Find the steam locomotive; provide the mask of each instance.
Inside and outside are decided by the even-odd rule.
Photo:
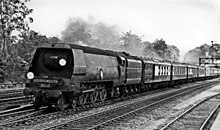
[[[73,109],[78,105],[84,105],[89,103],[104,102],[105,100],[147,91],[153,88],[160,88],[168,86],[173,86],[185,83],[214,78],[218,77],[220,73],[220,69],[216,68],[203,67],[195,65],[191,65],[180,63],[162,62],[141,58],[136,56],[132,56],[124,52],[117,52],[72,44],[60,43],[47,43],[36,49],[36,51],[27,74],[26,88],[24,89],[24,93],[26,96],[30,95],[34,95],[34,105],[35,109],[39,109],[42,106],[54,106],[59,109],[63,110],[70,105]]]

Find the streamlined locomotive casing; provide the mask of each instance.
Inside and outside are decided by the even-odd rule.
[[[76,85],[80,83],[107,82],[112,82],[113,86],[119,84],[119,80],[120,78],[119,76],[118,61],[114,52],[94,48],[78,46],[76,45],[70,45],[73,50],[74,60],[74,69],[73,74],[71,79],[71,83]],[[84,89],[88,89],[86,88],[81,88]]]
[[[72,92],[71,97],[72,95],[76,96],[83,91],[85,91],[91,88],[96,88],[96,86],[86,85],[81,85],[83,84],[105,82],[111,82],[113,86],[120,84],[120,80],[118,66],[118,62],[114,52],[93,48],[61,43],[54,44],[46,44],[43,46],[38,48],[33,59],[32,64],[28,72],[33,72],[34,76],[33,79],[28,80],[26,84],[26,88],[24,92],[26,95],[31,94],[39,95],[37,94],[39,91],[42,93],[48,98],[57,98],[62,95],[63,91],[65,93]],[[61,59],[67,63],[63,66],[59,64],[59,63]]]
[[[48,44],[46,45],[38,48],[36,51],[30,67],[28,71],[28,78],[29,78],[26,84],[26,89],[25,87],[24,94],[27,95],[31,94],[38,95],[43,95],[46,97],[58,97],[62,94],[60,90],[68,90],[70,81],[72,74],[73,68],[72,70],[73,62],[73,58],[72,51],[68,45],[64,44],[58,44],[54,45],[52,44]],[[59,63],[60,61],[63,62],[61,66]]]

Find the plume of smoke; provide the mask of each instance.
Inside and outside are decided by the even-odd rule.
[[[168,46],[167,55],[162,56],[158,54],[156,50],[154,48],[154,44],[151,43],[147,41],[142,41],[142,36],[139,36],[135,34],[130,31],[125,33],[120,33],[122,32],[120,29],[117,25],[112,25],[110,26],[101,21],[97,22],[96,21],[91,15],[87,20],[80,18],[70,18],[67,23],[66,27],[62,33],[62,40],[67,43],[69,43],[81,45],[94,47],[98,48],[111,50],[118,51],[124,51],[136,56],[141,56],[149,58],[163,59],[163,58],[167,59],[171,59],[172,55],[174,55],[178,56],[179,52],[178,49],[173,46]],[[170,52],[175,51],[175,54]],[[163,54],[165,53],[164,51]],[[167,57],[169,58],[164,58]]]
[[[72,18],[68,20],[67,28],[66,26],[65,30],[62,33],[62,39],[64,42],[77,44],[89,46],[92,46],[105,49],[113,49],[113,50],[117,49],[117,42],[119,35],[120,30],[116,25],[112,26],[108,26],[108,25],[102,22],[95,22],[93,18],[92,21],[91,18],[90,19],[91,21],[82,19],[83,18]]]

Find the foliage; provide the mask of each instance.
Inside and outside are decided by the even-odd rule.
[[[30,31],[28,32],[22,33],[19,35],[19,39],[17,43],[18,44],[12,44],[8,49],[10,56],[6,65],[4,65],[1,67],[1,61],[0,64],[0,68],[2,68],[3,68],[4,72],[4,76],[5,80],[13,82],[20,82],[25,81],[25,74],[32,59],[35,51],[37,47],[38,47],[44,43],[52,42],[51,43],[61,42],[61,40],[59,38],[55,37],[48,38],[45,36],[38,33],[34,31]]]
[[[139,35],[133,34],[132,34],[130,30],[129,32],[123,33],[124,34],[120,37],[119,41],[120,40],[121,43],[122,41],[122,45],[126,48],[132,47],[133,45],[137,46],[141,44],[142,40],[141,41],[141,37],[137,36]]]
[[[48,38],[45,36],[41,35],[34,31],[30,31],[29,33],[21,33],[20,38],[22,39],[20,40],[19,40],[18,44],[15,45],[18,51],[18,56],[19,56],[29,63],[30,63],[31,60],[33,56],[34,52],[38,46],[42,45],[41,44],[49,42]]]
[[[121,51],[125,51],[133,55],[142,56],[143,56],[143,49],[145,46],[142,42],[141,36],[139,36],[135,34],[130,31],[129,32],[123,33],[124,34],[120,36],[119,40]]]
[[[144,52],[146,56],[147,57],[157,59],[164,60],[175,61],[179,61],[179,55],[180,57],[179,52],[180,52],[178,48],[175,46],[171,45],[167,45],[165,41],[161,38],[160,40],[156,39],[153,43],[148,43],[148,44],[145,48]]]
[[[213,43],[211,47],[210,45],[209,51],[210,52],[208,52],[210,56],[218,58],[220,58],[220,44],[214,43],[214,45]]]
[[[167,49],[169,53],[168,52],[169,57],[165,59],[169,60],[174,61],[179,61],[180,53],[179,55],[180,51],[176,46],[172,45],[168,45],[167,47],[169,47]]]
[[[15,44],[16,44],[19,39],[17,34],[19,33],[23,33],[28,32],[29,29],[28,24],[29,22],[33,22],[32,18],[27,16],[34,10],[28,8],[25,4],[29,0],[1,0],[0,3],[0,50],[1,62],[5,65],[0,68],[5,72],[2,72],[1,76],[6,77],[10,75],[12,71],[11,65],[14,65],[14,69],[16,67],[15,64],[17,64],[17,51],[14,45]]]
[[[155,51],[156,50],[161,51],[165,51],[167,49],[167,45],[165,41],[162,39],[158,40],[157,38],[153,43]]]
[[[207,45],[208,44],[204,44],[200,46],[190,50],[184,55],[184,62],[188,63],[197,64],[199,63],[199,58],[206,57],[210,57],[211,55],[209,54],[211,50],[211,46]]]
[[[18,37],[16,36],[12,36],[12,33],[16,31],[19,32],[24,32],[29,30],[28,24],[29,22],[33,22],[33,19],[30,17],[26,17],[34,10],[28,8],[25,4],[28,0],[2,0],[0,3],[1,4],[0,9],[0,38],[2,39],[0,43],[1,57],[2,59],[6,61],[8,60],[10,56],[9,51],[10,46],[18,40]]]
[[[185,61],[185,62],[190,63],[198,64],[199,62],[199,58],[207,58],[209,57],[220,58],[220,44],[215,43],[213,44],[210,46],[211,45],[204,44],[191,50],[186,53],[184,57]]]

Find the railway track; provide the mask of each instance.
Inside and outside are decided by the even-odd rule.
[[[11,124],[12,124],[16,123],[20,121],[24,121],[25,119],[32,118],[39,115],[43,115],[43,114],[47,113],[47,111],[45,107],[43,108],[42,108],[39,110],[29,109],[16,112],[4,114],[0,116],[0,127],[6,125],[8,125],[10,128]]]
[[[13,121],[11,120],[16,120],[22,116],[28,113],[34,112],[35,110],[33,109],[31,104],[27,105],[25,105],[18,108],[11,109],[9,110],[1,111],[0,114],[0,121],[1,123],[6,122]]]
[[[19,88],[8,88],[0,89],[0,110],[4,110],[10,108],[16,107],[27,102],[27,99],[25,102],[25,99],[23,93],[23,87],[22,85],[24,84],[11,84],[9,85],[20,86]],[[0,84],[1,88],[2,86],[6,86],[9,84]]]
[[[19,107],[19,106],[28,104],[32,102],[33,101],[33,97],[31,97],[27,99],[25,96],[21,95],[21,96],[12,97],[10,98],[6,98],[0,99],[0,110],[11,109],[9,108]]]
[[[120,125],[120,122],[125,122],[130,119],[131,119],[136,115],[142,114],[147,112],[148,109],[153,106],[159,104],[163,102],[168,102],[166,101],[171,100],[179,96],[183,95],[187,93],[190,93],[195,90],[201,88],[201,86],[196,88],[195,88],[180,92],[168,93],[155,97],[151,99],[138,101],[136,102],[128,102],[127,104],[123,104],[120,106],[116,106],[109,109],[105,109],[101,111],[94,113],[89,114],[82,116],[58,123],[56,123],[45,128],[39,128],[44,130],[59,129],[115,129],[111,126]],[[207,85],[209,84],[203,84],[202,86]],[[209,85],[213,84],[214,83],[210,83]]]
[[[217,110],[220,106],[220,94],[216,94],[218,95],[211,96],[199,102],[193,106],[188,109],[183,113],[176,118],[161,129],[162,130],[170,130],[177,129],[181,130],[190,129],[196,129],[201,130],[205,129],[208,125],[207,124],[209,123],[213,116],[217,111]]]
[[[115,113],[119,115],[122,115],[129,112],[133,110],[137,107],[142,107],[139,105],[149,104],[148,107],[150,107],[150,105],[154,105],[156,101],[160,99],[164,99],[165,97],[173,95],[179,93],[180,91],[184,91],[190,88],[186,87],[185,89],[176,89],[175,88],[173,92],[166,92],[165,90],[156,96],[151,97],[147,96],[150,92],[145,93],[145,97],[146,96],[148,100],[138,97],[143,94],[143,93],[139,95],[139,94],[127,97],[126,98],[116,99],[116,101],[107,101],[103,103],[99,103],[82,107],[78,107],[76,111],[72,110],[67,110],[63,112],[55,112],[44,114],[40,114],[36,116],[25,117],[21,119],[12,121],[7,123],[8,124],[0,124],[0,129],[4,129],[11,128],[20,129],[27,128],[27,129],[38,126],[40,127],[35,129],[57,129],[63,128],[66,129],[73,128],[77,128],[84,129],[89,128],[93,129],[93,126],[97,126],[98,129],[99,127],[97,123],[103,122],[103,121],[109,124],[105,121],[110,120],[111,120],[116,117]],[[50,120],[59,120],[58,122],[54,121],[55,124],[51,123],[48,123]],[[196,89],[202,88],[201,84],[196,84],[200,86],[200,87],[196,88],[194,87],[197,85],[190,87]],[[46,123],[47,128],[41,126],[41,125]],[[213,84],[218,82],[219,81],[214,81],[210,83],[209,84]],[[125,103],[120,102],[124,100],[130,100]],[[95,112],[90,109],[96,107]],[[187,91],[189,92],[193,91],[192,90],[192,89]],[[139,98],[141,99],[132,99],[133,98]],[[99,109],[99,107],[102,107],[103,105],[104,107]],[[64,118],[62,117],[68,117],[68,119]],[[70,124],[74,125],[76,126],[70,126]],[[91,110],[92,112],[88,111],[88,113],[87,110]],[[114,103],[118,101],[120,103]],[[105,119],[101,119],[105,117],[107,118]],[[204,85],[202,86],[207,85],[207,84],[202,84]],[[133,101],[130,101],[131,98]],[[106,108],[105,108],[106,105],[108,107]],[[160,91],[162,90],[157,90]]]
[[[116,103],[114,102],[119,102],[124,99],[117,99],[113,101],[107,101],[103,103],[99,102],[101,103],[92,104],[84,106],[78,107],[75,110],[69,109],[62,112],[63,111],[56,111],[56,109],[55,109],[51,111],[45,111],[37,115],[33,114],[22,115],[22,116],[17,118],[13,118],[5,122],[3,119],[3,123],[1,123],[0,124],[0,129],[3,129],[4,127],[8,127],[20,125],[25,123],[27,127],[30,123],[37,122],[39,123],[39,121],[45,122],[49,120],[50,119],[63,117],[61,116],[68,116],[71,112],[71,114],[76,113],[74,114],[85,112],[83,111],[87,111],[93,108],[103,106],[109,104]],[[10,114],[5,114],[10,117],[11,115],[12,114],[13,116],[13,113],[9,113]],[[127,100],[131,98],[132,97],[127,97]],[[15,116],[16,114],[18,112],[15,112]],[[33,110],[28,110],[31,111]],[[18,113],[20,113],[19,111]],[[85,115],[87,115],[86,113]],[[0,119],[0,123],[1,121]]]
[[[17,89],[24,88],[25,84],[23,83],[18,83],[10,84],[4,83],[0,83],[0,90],[8,90]]]
[[[23,89],[18,89],[20,90],[8,91],[4,93],[0,93],[0,99],[3,99],[15,97],[23,96],[23,91],[22,93]]]

